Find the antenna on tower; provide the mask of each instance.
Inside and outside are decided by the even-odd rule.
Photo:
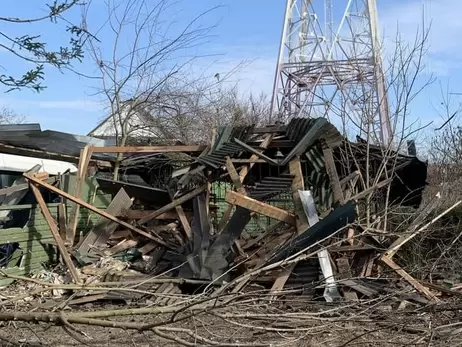
[[[333,123],[348,124],[363,132],[370,134],[377,134],[376,141],[387,145],[393,140],[389,116],[385,77],[383,72],[381,46],[378,23],[376,0],[336,0],[334,9],[332,0],[287,0],[271,104],[271,119],[282,121],[295,117],[324,117]],[[336,17],[336,13],[343,14]]]

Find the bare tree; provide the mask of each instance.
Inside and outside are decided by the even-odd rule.
[[[14,6],[19,11],[18,16],[4,17],[0,17],[0,23],[2,23],[2,30],[0,30],[0,47],[8,54],[20,61],[24,61],[34,66],[21,76],[15,77],[9,74],[0,74],[0,83],[7,87],[8,91],[16,89],[29,88],[38,91],[43,89],[42,81],[45,75],[45,66],[51,66],[60,69],[66,69],[71,68],[74,61],[80,61],[83,57],[83,46],[87,33],[78,25],[70,23],[64,16],[69,12],[79,7],[83,2],[80,0],[66,0],[58,1],[54,0],[51,4],[44,3],[40,0],[41,8],[44,4],[47,9],[44,15],[32,18],[20,17],[21,6]],[[41,28],[32,29],[34,24],[39,23],[42,25],[47,22],[55,24],[64,24],[64,30],[69,33],[69,42],[62,46],[55,48],[50,48],[48,43],[43,41],[40,32]],[[18,36],[14,36],[8,33],[26,26],[34,33]]]
[[[92,58],[97,67],[101,84],[100,91],[107,103],[118,146],[125,146],[131,133],[144,133],[154,138],[156,132],[146,116],[161,100],[167,84],[177,82],[182,79],[182,70],[195,59],[196,55],[188,56],[187,52],[204,43],[210,35],[212,27],[202,27],[199,20],[212,10],[200,14],[188,22],[177,32],[170,29],[174,22],[167,19],[167,12],[173,4],[170,0],[149,1],[145,0],[128,0],[122,1],[108,0],[106,4],[106,14],[104,24],[94,32],[106,32],[104,46],[112,48],[108,50],[104,48],[94,39],[88,40],[88,47]],[[117,179],[119,165],[123,155],[118,155],[114,170],[114,178]],[[84,24],[89,14],[90,3],[84,12]],[[187,57],[179,59],[179,54]]]
[[[257,97],[251,93],[248,95],[240,94],[238,84],[229,85],[220,83],[214,84],[201,81],[185,87],[172,88],[163,95],[163,101],[157,104],[164,112],[155,112],[158,116],[153,118],[156,128],[176,139],[184,143],[210,143],[212,130],[225,125],[263,125],[268,121],[270,104],[266,95],[261,94]]]
[[[26,118],[22,115],[19,114],[12,109],[5,106],[4,106],[0,108],[0,124],[17,124],[24,123],[24,122]]]

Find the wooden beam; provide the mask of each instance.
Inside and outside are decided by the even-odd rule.
[[[291,190],[295,208],[295,213],[297,217],[297,233],[298,235],[302,232],[307,229],[308,225],[308,221],[300,197],[299,190],[305,190],[303,175],[300,160],[298,157],[289,162],[289,170],[290,174],[294,176],[291,187]]]
[[[121,252],[134,247],[138,244],[138,241],[134,240],[126,239],[124,239],[114,246],[108,249],[104,250],[104,254],[108,256],[110,256]]]
[[[139,234],[157,242],[169,248],[172,248],[169,244],[165,242],[161,239],[154,236],[149,233],[142,230],[113,216],[110,214],[91,205],[86,202],[67,193],[45,182],[40,181],[31,176],[27,174],[23,174],[28,180],[37,184],[59,195],[92,211],[97,214],[115,222],[122,226]]]
[[[95,147],[93,149],[93,153],[165,153],[188,152],[199,152],[203,151],[206,146],[200,145],[193,145],[185,146],[179,145],[177,146],[129,146],[121,147],[117,146]]]
[[[66,206],[64,203],[60,203],[58,207],[58,219],[59,231],[62,238],[63,238],[66,236],[67,226],[66,207]]]
[[[323,146],[323,152],[325,165],[328,176],[333,190],[334,202],[340,202],[340,204],[344,204],[344,198],[341,185],[335,164],[333,156],[332,150],[324,141]]]
[[[244,166],[241,170],[239,174],[241,182],[243,182],[245,177],[255,164],[256,160],[257,162],[259,158],[257,155],[253,154],[250,158],[251,163],[247,166]],[[274,135],[275,134],[268,134],[264,139],[262,143],[259,146],[260,149],[266,149],[269,145],[273,139]]]
[[[80,159],[78,165],[78,170],[76,174],[75,195],[76,197],[81,198],[83,182],[85,181],[88,167],[90,159],[92,155],[92,146],[88,145],[81,150],[80,155]],[[71,246],[75,243],[74,242],[78,222],[78,218],[80,210],[80,205],[75,203],[71,210],[69,217],[69,222],[67,226],[66,238],[65,242]]]
[[[239,173],[239,181],[242,183],[248,173],[259,159],[258,155],[253,154],[249,160],[249,165],[244,166]],[[224,213],[222,218],[219,223],[218,232],[221,232],[227,223],[231,215],[232,210],[234,205],[228,205]],[[258,147],[262,149],[266,149],[273,139],[274,134],[267,134],[262,142]]]
[[[90,252],[91,247],[105,247],[107,242],[114,231],[117,229],[118,225],[116,222],[108,220],[104,218],[100,218],[100,220],[96,223],[79,244],[77,249],[80,254],[85,254]],[[134,203],[122,187],[111,201],[105,212],[114,216],[121,214],[128,210],[132,205]]]
[[[462,200],[460,200],[451,206],[429,222],[423,226],[416,230],[412,228],[406,232],[400,237],[396,240],[393,243],[385,253],[388,257],[392,258],[401,247],[417,235],[426,229],[435,222],[448,213],[453,209],[462,203]],[[439,193],[430,204],[421,213],[416,219],[412,226],[419,225],[430,213],[436,206],[440,198]]]
[[[42,195],[39,190],[35,185],[31,184],[30,186],[35,197],[42,213],[49,227],[57,246],[70,273],[73,280],[76,284],[82,283],[78,272],[68,253],[64,243],[61,237],[57,226],[44,200]]]
[[[176,205],[175,208],[176,211],[183,228],[184,231],[187,237],[190,241],[193,240],[193,234],[190,223],[184,212],[183,207],[182,209],[181,203],[180,205]],[[174,201],[172,192],[169,189],[169,195],[173,202],[173,199]]]
[[[388,266],[392,269],[405,280],[428,299],[432,301],[439,301],[432,292],[416,280],[397,264],[388,256],[384,255],[380,259],[384,264]]]
[[[290,174],[294,176],[291,187],[292,195],[294,203],[296,216],[296,221],[297,235],[300,235],[303,231],[307,229],[308,225],[308,221],[300,198],[299,190],[304,190],[304,180],[300,160],[300,158],[295,158],[289,162],[289,170]],[[285,284],[289,278],[298,263],[295,263],[288,266],[278,277],[275,281],[271,289],[271,293],[275,293],[280,291],[284,288]]]
[[[164,206],[138,221],[139,224],[142,225],[168,211],[175,208],[175,207],[184,203],[188,201],[198,195],[202,193],[206,188],[206,186],[202,186],[174,200],[170,203]]]
[[[237,191],[242,194],[246,194],[246,191],[243,185],[239,175],[235,167],[230,158],[231,157],[226,157],[226,165],[227,171],[235,187],[236,191]]]
[[[231,204],[235,205],[240,206],[249,210],[269,217],[286,223],[290,225],[295,225],[296,223],[295,215],[277,207],[273,206],[267,204],[243,195],[233,191],[228,191],[226,194],[226,201]]]
[[[29,185],[28,183],[22,183],[24,184],[19,184],[15,186],[12,186],[0,189],[0,196],[4,195],[8,195],[17,191],[24,190],[28,189]]]

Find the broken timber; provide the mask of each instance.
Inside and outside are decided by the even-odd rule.
[[[295,226],[296,224],[296,220],[295,215],[277,207],[273,206],[267,204],[243,195],[233,191],[228,191],[226,194],[226,200],[229,204],[240,206],[251,211],[261,214],[266,216],[286,223]]]
[[[165,242],[161,239],[154,236],[132,225],[117,218],[106,212],[95,207],[90,204],[63,191],[47,183],[41,181],[27,174],[23,174],[28,180],[46,188],[51,191],[61,196],[90,210],[99,215],[109,219],[139,234],[157,242],[162,245],[171,248],[169,244]]]

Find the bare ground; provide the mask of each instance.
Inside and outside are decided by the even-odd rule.
[[[374,307],[370,305],[361,305],[351,308],[339,310],[332,306],[321,307],[320,303],[304,309],[289,309],[278,304],[250,308],[234,307],[198,314],[185,320],[170,323],[171,316],[164,315],[130,316],[111,318],[112,321],[135,323],[140,325],[164,322],[168,322],[157,329],[141,332],[130,329],[103,328],[89,325],[71,325],[57,326],[47,323],[3,322],[0,331],[0,346],[79,346],[85,345],[106,347],[113,346],[205,346],[209,345],[226,346],[324,346],[332,347],[361,346],[379,347],[384,346],[455,346],[462,345],[462,313],[448,305],[443,311],[420,307],[398,311],[389,306]]]

